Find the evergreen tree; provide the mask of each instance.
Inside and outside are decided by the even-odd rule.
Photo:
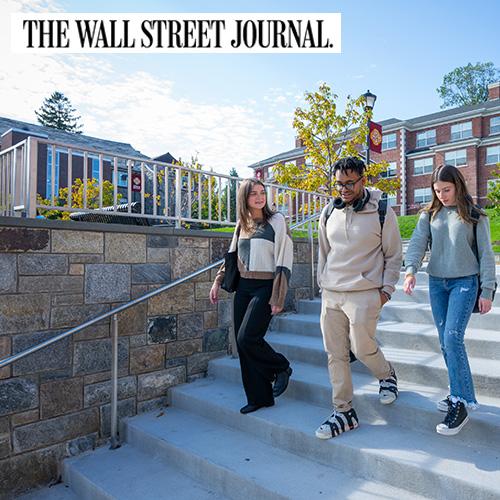
[[[83,125],[79,121],[82,117],[75,115],[76,110],[71,104],[68,98],[62,92],[54,91],[50,97],[45,99],[38,111],[35,111],[38,121],[41,125],[69,132],[77,134],[81,134]]]

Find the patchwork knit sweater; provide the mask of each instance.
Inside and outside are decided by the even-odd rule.
[[[293,243],[284,216],[277,212],[265,223],[257,223],[255,231],[248,233],[243,230],[238,221],[228,252],[238,251],[238,268],[242,278],[253,279],[274,280],[272,294],[269,304],[283,308],[290,279],[293,261]],[[225,270],[223,264],[219,270],[215,279],[215,283],[221,284],[224,278]]]

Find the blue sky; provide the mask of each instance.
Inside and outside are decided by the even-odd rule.
[[[207,167],[226,172],[234,165],[241,175],[249,175],[246,165],[294,147],[294,132],[291,122],[295,107],[301,104],[304,91],[316,89],[320,81],[325,81],[339,94],[341,104],[347,94],[358,95],[369,89],[378,96],[374,119],[408,118],[438,111],[440,104],[436,91],[445,73],[468,62],[491,61],[500,66],[498,23],[500,16],[500,1],[488,0],[476,4],[459,0],[406,2],[393,0],[369,1],[285,0],[249,1],[140,1],[2,0],[0,14],[16,11],[117,12],[340,12],[342,16],[342,54],[237,54],[215,55],[174,54],[62,55],[54,56],[12,55],[6,34],[0,35],[0,56],[13,64],[1,65],[0,74],[1,115],[35,122],[33,110],[38,108],[44,97],[57,88],[67,94],[81,114],[85,133],[130,143],[145,154],[154,155],[169,151],[176,157],[187,159],[195,153]]]

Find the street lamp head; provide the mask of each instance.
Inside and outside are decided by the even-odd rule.
[[[365,110],[369,110],[373,109],[377,96],[373,94],[368,90],[363,96],[365,99]]]

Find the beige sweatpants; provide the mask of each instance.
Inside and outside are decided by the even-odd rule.
[[[353,388],[349,357],[350,349],[362,363],[366,365],[377,379],[390,378],[391,366],[386,360],[375,339],[376,328],[381,308],[380,294],[377,288],[365,291],[337,292],[322,290],[322,305],[320,322],[325,350],[328,356],[328,368],[333,391],[333,407],[338,411],[347,411],[352,408]]]

